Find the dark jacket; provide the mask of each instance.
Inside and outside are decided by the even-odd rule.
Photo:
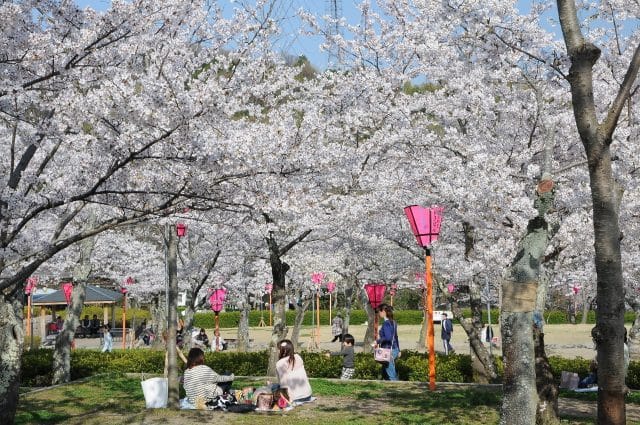
[[[334,356],[343,356],[343,367],[348,368],[355,368],[354,353],[354,347],[345,345],[342,350],[343,351],[337,352],[332,352],[331,355]]]
[[[379,333],[379,337],[376,342],[383,348],[395,348],[399,350],[399,342],[397,336],[397,326],[395,321],[385,320],[380,329]]]
[[[451,339],[451,335],[453,331],[453,324],[451,320],[451,319],[446,318],[448,319],[442,321],[442,323],[441,338],[445,340],[450,340]]]

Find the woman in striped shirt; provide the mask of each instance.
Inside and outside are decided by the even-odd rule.
[[[199,348],[192,348],[189,352],[187,358],[187,368],[184,373],[184,383],[183,383],[187,398],[189,402],[195,404],[197,398],[202,397],[205,401],[213,400],[224,393],[223,389],[217,383],[230,382],[234,380],[234,374],[228,375],[220,375],[204,364],[204,352]]]

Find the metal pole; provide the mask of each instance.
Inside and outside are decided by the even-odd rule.
[[[429,359],[429,389],[434,392],[435,389],[436,361],[435,353],[434,336],[433,313],[433,289],[431,271],[431,253],[429,248],[425,247],[426,286],[427,294],[427,302],[425,307],[427,314],[427,335]]]
[[[126,348],[126,308],[127,298],[127,294],[126,292],[122,295],[124,295],[123,300],[122,323],[122,347],[124,351]]]
[[[317,342],[319,345],[320,341],[320,292],[318,289],[317,296]]]

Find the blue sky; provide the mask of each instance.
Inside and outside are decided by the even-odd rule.
[[[296,15],[297,11],[301,8],[310,12],[319,17],[326,16],[328,0],[278,0],[276,12],[277,17],[283,18],[283,34],[274,47],[278,50],[296,56],[305,55],[317,69],[325,69],[328,63],[328,54],[321,51],[319,47],[322,41],[320,37],[299,36],[300,22]],[[349,24],[359,24],[361,17],[357,6],[362,0],[341,0],[342,10],[342,15]],[[91,7],[97,10],[106,10],[109,6],[112,0],[76,0],[76,4],[82,7]],[[229,14],[241,1],[252,2],[252,0],[219,0],[218,2]],[[526,12],[530,9],[531,0],[518,0],[518,5],[521,11]],[[550,17],[555,17],[555,12],[549,13]]]

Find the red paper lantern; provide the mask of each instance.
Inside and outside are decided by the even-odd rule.
[[[183,237],[186,235],[187,231],[187,226],[185,223],[179,222],[176,225],[176,233],[179,238]]]
[[[67,282],[62,284],[62,288],[64,293],[65,299],[67,304],[70,304],[72,292],[73,290],[73,284],[69,282]]]
[[[366,292],[371,306],[373,309],[377,309],[380,304],[381,304],[385,294],[386,286],[385,284],[377,283],[369,283],[364,286]]]
[[[222,310],[226,296],[227,289],[223,288],[215,289],[211,294],[209,298],[209,302],[212,310],[216,313],[218,313]]]

